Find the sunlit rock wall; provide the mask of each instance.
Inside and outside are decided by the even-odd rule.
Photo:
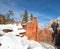
[[[39,41],[39,37],[38,30],[38,26],[36,18],[37,17],[33,17],[32,21],[28,21],[23,27],[24,27],[26,31],[26,35],[27,35],[29,40],[32,40]]]

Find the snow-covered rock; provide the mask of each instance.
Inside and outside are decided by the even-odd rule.
[[[21,33],[25,32],[25,31],[22,26],[21,25],[20,23],[19,25],[13,24],[9,24],[5,25],[0,25],[0,34],[4,36],[0,36],[0,49],[28,49],[26,48],[30,47],[30,49],[46,49],[42,44],[32,40],[28,40],[28,37],[27,36],[21,37],[16,36],[17,34],[18,36],[20,32]],[[1,30],[3,29],[12,29],[14,31],[6,33]],[[50,44],[42,43],[45,44],[45,47],[47,44],[48,49],[51,47],[54,47],[52,46],[48,46]],[[18,30],[18,28],[22,28],[21,30]],[[55,48],[50,48],[53,49]]]
[[[53,30],[50,26],[49,30],[53,33],[55,32]]]
[[[28,42],[31,49],[37,49],[37,48],[41,49],[45,49],[42,45],[35,41],[31,40],[29,41]]]
[[[39,43],[46,49],[54,49],[56,48],[51,45],[43,42],[42,42]]]

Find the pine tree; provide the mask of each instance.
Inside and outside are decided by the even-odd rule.
[[[28,14],[27,10],[25,10],[23,18],[23,20],[25,23],[28,22]]]
[[[32,21],[33,17],[32,12],[30,18]]]

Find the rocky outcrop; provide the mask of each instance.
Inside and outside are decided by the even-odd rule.
[[[45,28],[50,28],[52,24],[54,21],[52,18],[45,26]]]
[[[52,38],[52,31],[49,30],[49,28],[50,28],[52,24],[55,20],[52,19],[46,24],[45,23],[44,29],[40,30],[39,34],[38,31],[39,30],[38,27],[36,17],[34,17],[32,21],[30,21],[24,25],[23,25],[26,31],[26,35],[28,36],[28,39],[32,40],[39,41],[39,38],[41,42],[43,40],[48,40],[46,41],[50,40],[51,42]],[[60,18],[59,20],[60,17],[57,17],[56,21],[59,21],[60,23]],[[40,27],[40,29],[41,29],[41,28]]]
[[[56,19],[57,22],[60,26],[60,17],[59,15]]]
[[[40,30],[40,35],[39,33],[40,41],[44,41],[48,42],[52,40],[52,32],[48,29],[44,28],[43,30]]]
[[[24,27],[26,31],[26,35],[27,35],[29,40],[32,40],[39,41],[38,32],[38,26],[37,22],[36,17],[33,17],[32,21],[30,21],[26,24],[22,26]]]
[[[50,28],[52,23],[55,22],[57,22],[60,26],[60,16],[57,17],[57,18],[53,20],[52,18],[46,25],[45,23],[45,28]]]

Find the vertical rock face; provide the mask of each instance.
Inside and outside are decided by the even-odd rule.
[[[52,30],[50,30],[51,26],[54,21],[52,18],[48,23],[48,25],[47,23],[41,31],[40,29],[39,35],[40,41],[47,41],[47,42],[52,40]]]
[[[44,29],[40,31],[39,38],[40,36],[40,41],[44,41],[48,42],[52,40],[52,34],[50,30],[45,28]]]
[[[29,21],[25,26],[24,24],[24,27],[26,31],[26,35],[27,35],[29,40],[32,40],[39,41],[38,32],[38,26],[37,22],[36,17],[33,17],[33,19],[30,23]]]
[[[32,26],[33,24],[32,29],[33,29],[32,32],[34,36],[35,40],[39,40],[38,31],[38,26],[37,21],[35,16],[32,21]]]

